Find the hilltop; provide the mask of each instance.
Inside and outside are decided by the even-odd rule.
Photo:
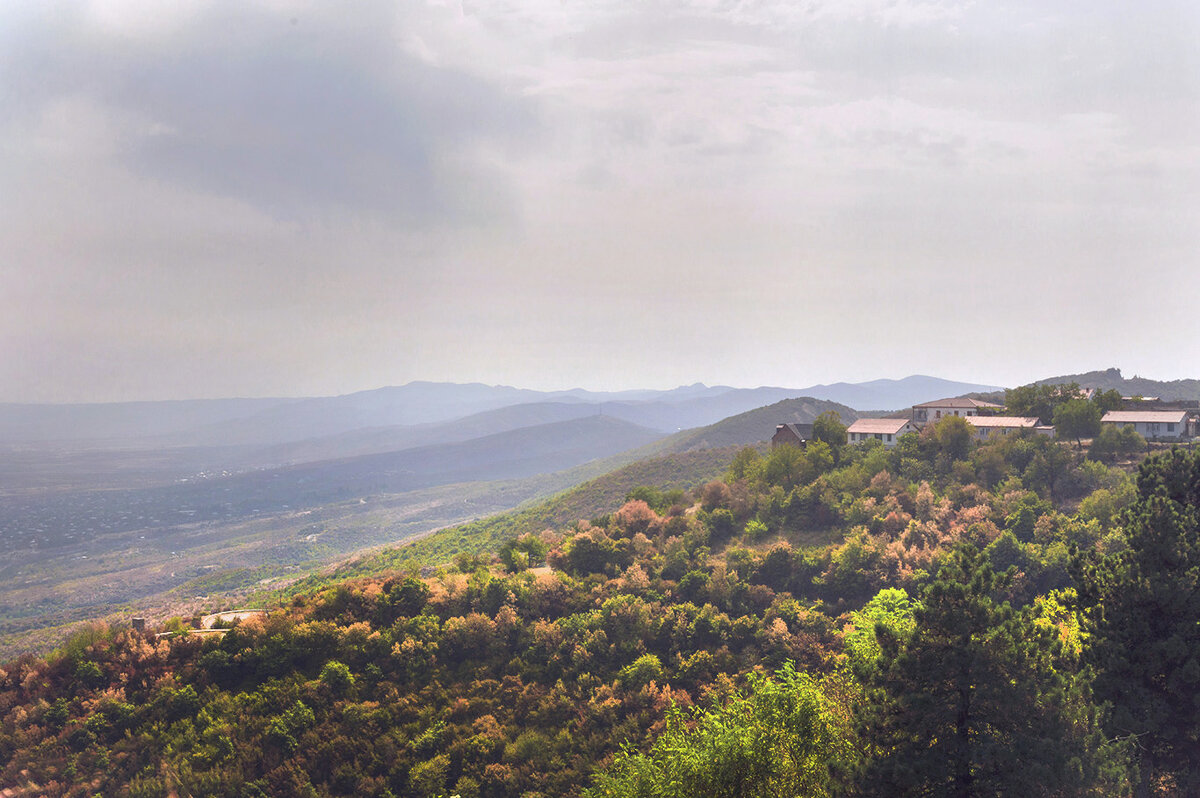
[[[1200,400],[1200,379],[1184,379],[1168,381],[1160,381],[1136,376],[1126,379],[1119,368],[1108,369],[1048,378],[1038,381],[1034,384],[1059,384],[1076,383],[1085,388],[1093,388],[1104,391],[1115,390],[1124,396],[1157,397],[1164,400]]]
[[[810,423],[824,412],[835,412],[847,426],[862,415],[857,411],[840,403],[807,397],[786,399],[764,407],[753,409],[701,428],[682,431],[646,448],[651,451],[674,452],[684,452],[696,449],[744,445],[749,445],[770,440],[778,424],[789,423]]]

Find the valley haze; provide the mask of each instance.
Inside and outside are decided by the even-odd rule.
[[[355,553],[516,507],[641,460],[682,452],[756,444],[769,439],[778,422],[806,423],[830,409],[849,423],[860,413],[898,409],[931,397],[997,389],[993,386],[915,376],[902,379],[790,389],[689,385],[670,390],[544,392],[504,386],[420,382],[333,397],[201,400],[73,405],[0,404],[0,635],[8,652],[56,639],[47,629],[133,607],[152,615],[189,609],[218,610],[235,593],[295,578]],[[685,487],[719,472],[699,471],[684,480]]]

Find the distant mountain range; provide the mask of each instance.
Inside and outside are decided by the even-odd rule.
[[[460,440],[473,436],[466,429],[477,424],[494,423],[493,431],[603,414],[665,433],[707,425],[724,418],[786,399],[804,396],[836,402],[861,410],[896,410],[922,401],[1000,388],[914,375],[903,379],[812,386],[805,388],[762,387],[747,389],[697,384],[664,391],[595,392],[580,390],[542,392],[503,386],[420,382],[339,396],[293,399],[238,399],[69,405],[0,404],[0,442],[109,440],[109,445],[161,448],[187,446],[240,446],[264,448],[306,443],[276,452],[279,462],[294,462],[307,446],[318,456],[341,456],[445,441],[456,434],[451,426],[433,427],[427,425],[464,424]]]

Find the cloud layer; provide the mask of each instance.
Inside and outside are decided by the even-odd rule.
[[[363,3],[348,9],[306,2],[104,3],[17,3],[0,12],[0,276],[6,308],[0,319],[0,400],[58,401],[339,392],[416,379],[483,380],[541,387],[662,385],[694,381],[791,384],[924,373],[1001,383],[1112,365],[1158,377],[1192,376],[1200,152],[1200,14],[1186,3],[985,5],[966,2]]]

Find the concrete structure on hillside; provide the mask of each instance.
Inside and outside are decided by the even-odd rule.
[[[1139,434],[1148,440],[1179,441],[1195,436],[1195,421],[1189,418],[1189,413],[1185,410],[1139,411],[1122,411],[1109,411],[1102,417],[1102,424],[1123,427],[1131,427]]]
[[[965,419],[975,430],[974,437],[978,440],[982,441],[997,437],[1011,434],[1024,430],[1029,430],[1041,434],[1050,436],[1054,435],[1054,428],[1050,426],[1041,426],[1037,417],[987,416],[974,415]]]
[[[935,423],[947,416],[969,417],[997,413],[1002,410],[1004,406],[979,400],[966,398],[949,398],[913,405],[912,416],[912,422],[919,429],[930,423]]]
[[[813,424],[787,423],[777,425],[776,430],[771,440],[772,448],[785,444],[802,447],[813,437]]]
[[[847,428],[848,443],[852,444],[865,442],[871,439],[880,440],[886,448],[895,446],[900,436],[909,432],[916,432],[917,428],[907,418],[869,418],[857,420]]]
[[[213,629],[219,622],[222,626],[235,623],[253,617],[266,617],[268,611],[260,609],[242,609],[215,613],[201,617],[198,629]]]

